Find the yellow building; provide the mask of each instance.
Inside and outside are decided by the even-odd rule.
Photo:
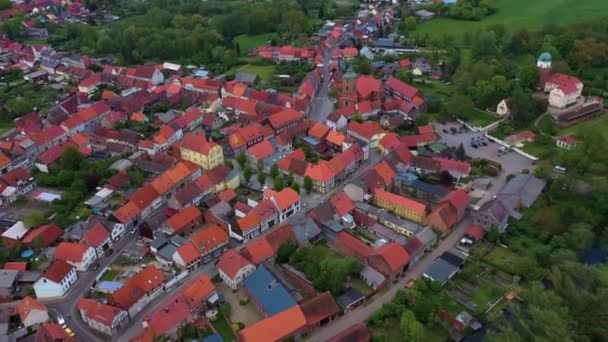
[[[404,218],[420,224],[424,221],[426,214],[426,205],[399,195],[377,189],[374,194],[373,201],[374,205],[388,210]]]
[[[211,141],[207,141],[204,134],[188,133],[190,134],[185,135],[181,142],[180,149],[181,158],[201,166],[203,169],[208,170],[224,163],[224,156],[222,147],[216,143]]]

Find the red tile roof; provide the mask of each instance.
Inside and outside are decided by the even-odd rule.
[[[309,327],[314,327],[323,320],[337,316],[340,312],[340,309],[329,291],[327,291],[302,303],[300,306]]]
[[[54,260],[51,264],[44,272],[42,276],[54,282],[59,283],[63,280],[66,276],[74,267],[66,262],[59,260]]]
[[[426,211],[426,205],[424,204],[408,198],[388,192],[378,189],[374,193],[374,197],[391,203],[397,206],[401,207],[406,208],[415,212],[424,214]]]
[[[554,84],[567,95],[578,91],[578,86],[581,82],[580,80],[572,76],[560,73],[556,73],[551,75],[547,82],[548,83]]]
[[[3,267],[3,269],[8,270],[26,271],[28,266],[28,262],[6,262]]]
[[[81,243],[61,242],[55,250],[54,258],[57,260],[78,262],[82,261],[86,252],[89,247],[85,244]]]
[[[376,135],[384,133],[384,131],[378,122],[368,121],[361,123],[355,121],[351,121],[347,126],[347,132],[355,134],[365,139],[370,140]]]
[[[219,197],[222,201],[229,202],[236,198],[238,196],[235,190],[230,188],[228,189],[223,191],[218,194]]]
[[[245,246],[240,252],[255,264],[260,264],[261,262],[274,256],[275,252],[268,240],[264,237],[257,240],[252,241]]]
[[[8,172],[2,176],[2,180],[5,182],[10,186],[17,187],[20,181],[24,182],[30,180],[31,176],[28,170],[22,167],[18,167]]]
[[[469,235],[475,239],[475,241],[478,241],[482,239],[485,233],[485,232],[480,226],[474,225],[467,230],[465,234]]]
[[[342,231],[336,235],[336,243],[340,248],[345,248],[348,253],[353,255],[362,260],[373,253],[373,249],[360,240],[346,232]]]
[[[76,147],[74,143],[69,141],[61,145],[57,145],[39,155],[39,161],[44,165],[49,165],[60,159],[66,149],[70,147]],[[4,166],[6,161],[2,156],[4,155],[0,153],[0,166]],[[9,161],[10,163],[10,158]]]
[[[124,224],[128,223],[141,213],[141,209],[138,208],[133,202],[129,201],[111,214],[120,222]]]
[[[176,253],[178,253],[180,257],[186,265],[190,264],[197,260],[201,257],[200,253],[198,249],[195,245],[194,243],[190,241],[179,247],[176,251]]]
[[[280,191],[273,194],[274,202],[280,211],[285,210],[296,203],[300,201],[300,197],[298,193],[293,189],[288,187]]]
[[[568,135],[566,135],[561,137],[560,136],[559,140],[569,145],[574,145],[576,144],[576,140],[572,137]]]
[[[304,119],[304,116],[299,112],[293,109],[288,108],[281,111],[268,117],[268,121],[275,130],[283,127],[292,122]]]
[[[412,64],[410,60],[406,58],[399,61],[399,64],[401,68],[410,68]]]
[[[32,311],[37,310],[41,311],[48,312],[48,308],[43,304],[38,301],[34,298],[27,295],[15,308],[15,313],[19,315],[21,321],[24,322]]]
[[[374,77],[370,75],[359,75],[356,81],[356,87],[358,94],[362,97],[366,98],[370,96],[372,92],[376,92],[380,93],[382,90],[382,82]]]
[[[409,255],[403,247],[397,243],[393,242],[384,245],[376,250],[375,249],[374,255],[378,255],[382,257],[387,264],[391,269],[391,271],[395,272],[403,269],[405,265],[409,263],[410,259]]]
[[[412,99],[419,94],[418,90],[414,87],[410,85],[391,76],[385,83],[385,87],[391,88],[394,91],[408,98]]]
[[[269,157],[273,155],[275,151],[270,141],[266,140],[263,140],[263,141],[252,146],[247,150],[247,153],[255,157],[255,159],[259,161]]]
[[[180,146],[181,148],[196,152],[207,156],[212,148],[219,145],[212,141],[207,141],[206,136],[201,133],[187,133],[182,139]]]
[[[91,246],[95,248],[100,247],[104,241],[110,238],[110,234],[104,227],[101,223],[97,223],[83,235],[83,240],[87,242]]]
[[[220,257],[216,267],[229,277],[229,278],[234,279],[240,270],[248,265],[252,265],[248,260],[239,253],[231,249],[226,252]]]
[[[352,201],[348,195],[344,192],[340,192],[332,197],[330,201],[334,209],[338,215],[343,216],[348,213],[352,212],[354,209],[354,205]]]
[[[228,242],[229,238],[225,230],[220,227],[216,225],[211,225],[196,232],[191,236],[191,240],[195,245],[198,249],[201,255],[205,255],[217,247]]]
[[[77,304],[77,307],[80,312],[89,319],[94,321],[99,322],[108,327],[112,327],[114,319],[122,310],[113,306],[100,303],[95,300],[86,298],[80,298]]]
[[[35,241],[40,241],[41,243],[40,247],[47,247],[57,240],[63,233],[63,230],[54,224],[50,224],[41,226],[35,229],[30,229],[27,234],[22,240],[22,243],[27,244],[38,243]]]
[[[458,213],[459,219],[463,219],[466,209],[470,203],[470,198],[468,194],[463,190],[459,189],[452,191],[442,198],[440,202],[448,202],[452,204]]]
[[[307,323],[306,318],[298,305],[257,322],[250,326],[245,328],[238,333],[238,340],[242,342],[280,341],[285,339],[295,334],[305,327]]]
[[[132,277],[119,289],[111,295],[109,302],[121,308],[126,310],[128,309],[141,298],[148,293],[160,286],[165,280],[164,276],[154,264],[149,264],[146,268]]]
[[[165,221],[164,225],[169,228],[172,234],[178,234],[184,229],[192,223],[195,222],[202,223],[202,214],[200,210],[195,206],[190,206],[184,209],[183,209]]]
[[[376,165],[373,169],[383,181],[386,184],[384,185],[391,184],[393,179],[396,175],[396,173],[391,167],[388,163],[388,162],[384,160]]]
[[[62,327],[55,323],[43,323],[36,332],[35,337],[35,342],[53,342],[57,341],[68,342],[77,341],[76,338],[70,336]]]
[[[308,135],[320,141],[324,141],[323,140],[329,132],[330,128],[323,124],[319,122],[317,122],[308,130]]]
[[[339,132],[331,130],[327,135],[326,138],[326,142],[330,143],[337,146],[342,147],[342,145],[345,139],[345,135]]]
[[[471,172],[472,168],[471,164],[467,162],[454,159],[442,158],[434,158],[434,160],[438,161],[441,171],[452,171],[467,175]]]
[[[154,188],[152,185],[149,184],[142,187],[132,195],[130,196],[129,200],[141,210],[143,210],[149,206],[153,201],[157,199],[160,195]]]

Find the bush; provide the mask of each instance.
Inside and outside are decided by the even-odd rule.
[[[245,306],[245,305],[249,304],[250,300],[248,297],[246,297],[242,298],[239,302],[239,303],[241,306]]]

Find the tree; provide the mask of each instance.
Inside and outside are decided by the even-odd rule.
[[[359,113],[355,113],[352,118],[352,121],[359,122],[357,123],[362,123],[363,121],[362,115]]]
[[[534,99],[530,94],[517,87],[512,93],[510,97],[511,113],[515,126],[519,128],[528,126],[532,122],[536,116],[535,111],[535,107],[536,103]]]
[[[275,178],[279,175],[279,169],[277,164],[276,163],[272,165],[271,168],[269,172],[270,177],[274,179]]]
[[[287,181],[290,185],[293,184],[294,184],[294,175],[292,171],[290,171],[288,175],[288,177]]]
[[[277,191],[281,191],[284,187],[284,183],[283,176],[281,175],[277,175],[274,179],[274,190]]]
[[[445,111],[453,117],[466,118],[466,115],[472,111],[474,107],[473,102],[469,96],[461,94],[455,94],[450,98],[445,106]]]
[[[519,81],[520,86],[525,89],[534,89],[537,83],[538,79],[538,71],[534,63],[530,63],[532,62],[527,60],[525,61],[527,62],[520,66],[518,70],[517,77]]]
[[[248,165],[246,165],[243,171],[243,175],[246,182],[248,184],[253,174],[253,172],[250,166]]]
[[[62,169],[72,171],[76,171],[80,169],[80,166],[84,159],[82,155],[78,150],[73,147],[69,147],[65,149],[60,160],[60,165]]]
[[[143,184],[145,180],[144,175],[139,169],[135,168],[131,169],[127,172],[129,180],[129,188],[140,188]]]
[[[413,82],[413,77],[411,73],[408,69],[402,68],[395,73],[395,78],[407,83],[410,84]]]
[[[234,170],[234,165],[232,161],[227,159],[225,159],[224,164],[224,165],[232,170],[233,168]]]
[[[416,28],[417,22],[416,18],[412,16],[409,16],[405,18],[404,23],[405,21],[405,26],[408,32],[409,31],[414,31]]]
[[[244,167],[247,161],[247,158],[244,152],[245,151],[241,151],[236,157],[237,162],[238,162],[241,167]]]
[[[300,187],[298,183],[294,182],[295,183],[292,183],[290,187],[295,191],[298,193],[300,192]]]
[[[304,189],[305,189],[307,193],[310,193],[312,191],[313,187],[313,180],[309,176],[305,176],[304,179],[303,183]]]
[[[263,170],[259,170],[257,175],[257,179],[261,186],[263,187],[265,184],[265,183],[267,176]]]
[[[12,7],[12,2],[9,0],[0,0],[0,10],[4,10],[8,9]]]
[[[280,246],[278,251],[277,252],[276,261],[282,264],[288,262],[290,257],[294,254],[297,249],[297,245],[292,242],[286,242]]]
[[[466,160],[466,153],[463,144],[461,143],[457,149],[456,148],[455,155],[456,159],[463,161]]]
[[[238,41],[236,41],[235,45],[235,49],[236,57],[240,57],[241,55],[241,50],[240,45]]]
[[[400,320],[400,328],[407,341],[415,342],[422,341],[424,336],[424,326],[416,318],[413,312],[407,309],[405,309],[402,314]]]
[[[605,64],[608,59],[608,44],[600,41],[595,38],[587,38],[574,41],[574,48],[571,54],[571,58],[576,64],[578,68],[582,70],[590,68],[592,66]]]
[[[24,215],[23,220],[24,225],[28,228],[37,227],[45,224],[49,222],[46,216],[42,211],[37,210],[33,210],[31,211],[30,211]]]

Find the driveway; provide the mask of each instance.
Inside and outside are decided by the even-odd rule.
[[[242,322],[245,326],[249,326],[254,323],[264,318],[254,304],[250,302],[246,305],[240,305],[240,300],[247,297],[242,287],[238,291],[234,292],[223,282],[220,283],[216,285],[217,291],[223,294],[226,301],[231,307],[231,313],[230,318],[231,322]]]

